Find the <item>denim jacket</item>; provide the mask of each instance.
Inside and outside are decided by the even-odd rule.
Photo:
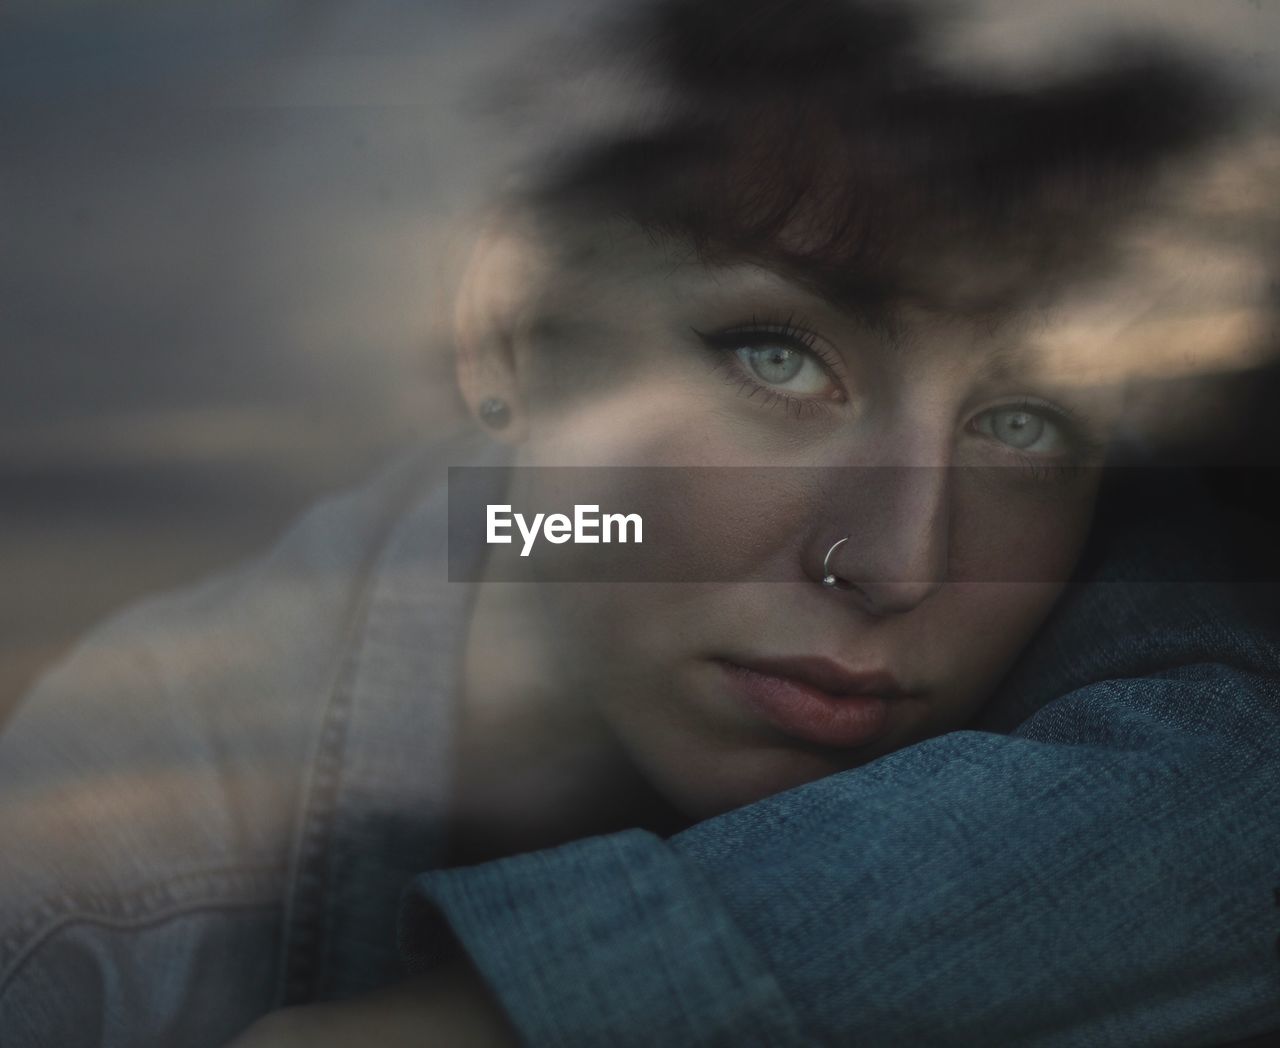
[[[360,488],[313,507],[266,555],[191,588],[145,601],[101,625],[31,691],[0,736],[0,1045],[59,1047],[219,1046],[271,1007],[358,992],[401,975],[395,935],[396,904],[408,878],[437,861],[439,806],[447,778],[454,675],[466,590],[446,582],[444,550],[445,492],[438,448],[413,448]]]
[[[1263,612],[1195,565],[1175,582],[1168,566],[1193,554],[1186,532],[1120,534],[1030,646],[980,723],[702,823],[668,840],[635,830],[467,868],[438,870],[467,587],[445,581],[446,500],[438,450],[413,448],[362,488],[319,504],[263,557],[185,591],[146,601],[102,625],[36,687],[0,738],[0,1045],[219,1045],[274,1005],[350,995],[396,978],[397,902],[408,884],[397,934],[411,967],[427,966],[461,941],[529,1044],[1210,1045],[1280,1026],[1280,647]]]

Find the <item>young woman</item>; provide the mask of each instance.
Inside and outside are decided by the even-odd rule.
[[[461,393],[494,447],[410,454],[360,492],[317,510],[264,561],[108,625],[39,689],[4,738],[8,831],[22,862],[7,872],[4,1043],[219,1043],[274,1006],[377,994],[259,1025],[247,1042],[525,1038],[536,1043],[1133,1043],[1146,1027],[1160,1044],[1255,1032],[1270,1023],[1256,899],[1218,897],[1257,875],[1270,852],[1215,828],[1240,815],[1239,769],[1270,768],[1249,798],[1275,793],[1276,645],[1216,589],[1207,624],[1159,592],[1084,593],[1092,579],[1168,570],[1150,531],[1094,528],[1105,466],[1136,427],[1130,377],[1168,345],[1178,254],[1204,233],[1185,213],[1186,191],[1228,114],[1191,68],[1150,53],[1032,88],[949,79],[923,59],[917,23],[903,12],[816,1],[797,5],[665,4],[645,12],[638,65],[664,97],[654,116],[573,153],[508,202],[479,240],[457,300]],[[1198,280],[1197,314],[1214,317],[1266,284],[1260,258],[1245,251]],[[440,960],[457,936],[476,960],[504,1011],[457,967],[394,988],[401,958]],[[593,542],[548,521],[584,508],[636,518],[631,541]],[[1161,928],[1131,927],[1198,885],[1214,901]],[[610,974],[609,988],[575,970],[582,958]]]

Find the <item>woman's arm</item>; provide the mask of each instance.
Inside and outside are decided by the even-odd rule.
[[[1107,551],[1089,584],[1073,590],[1007,680],[983,725],[996,730],[954,732],[702,823],[667,841],[639,830],[418,878],[401,917],[408,956],[426,966],[455,934],[524,1037],[532,1044],[1021,1044],[1054,1045],[1216,1044],[1280,1027],[1280,643],[1275,582],[1235,587],[1203,580],[1228,577],[1208,530],[1175,532],[1140,527]]]
[[[1054,702],[1014,736],[960,731],[701,824],[669,841],[635,831],[471,868],[420,876],[407,920],[421,942],[437,941],[433,915],[443,914],[530,1044],[913,1044],[1162,1045],[1218,1043],[1280,1026],[1280,907],[1280,690],[1275,679],[1221,665],[1193,664],[1156,676],[1099,683]]]

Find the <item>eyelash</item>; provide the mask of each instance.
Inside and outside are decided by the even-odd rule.
[[[1088,434],[1088,422],[1078,412],[1066,407],[1024,397],[1020,402],[988,408],[977,416],[995,411],[1022,411],[1046,417],[1062,431],[1068,450],[1056,459],[1029,455],[1009,445],[1001,445],[1027,472],[1032,480],[1044,482],[1064,481],[1079,475],[1086,459],[1101,451],[1105,445]]]
[[[740,391],[748,390],[747,399],[763,394],[762,405],[768,407],[780,405],[789,412],[794,408],[797,418],[821,411],[824,405],[847,401],[847,394],[836,375],[837,364],[833,355],[818,343],[818,335],[794,322],[794,313],[779,321],[762,320],[753,314],[750,322],[715,332],[705,332],[695,328],[689,330],[721,357],[716,363],[726,369],[726,381],[738,383]],[[838,396],[827,399],[798,396],[763,384],[754,379],[736,360],[736,349],[764,342],[766,338],[808,355],[818,362],[837,389]]]
[[[719,355],[718,365],[726,368],[726,381],[738,382],[739,390],[748,390],[747,399],[763,394],[762,404],[768,408],[779,404],[789,411],[794,407],[797,419],[805,413],[819,413],[825,405],[836,401],[797,396],[762,384],[751,377],[737,361],[736,350],[767,337],[813,357],[823,368],[839,392],[838,402],[846,401],[847,394],[836,375],[836,365],[832,354],[819,344],[815,333],[795,323],[793,313],[779,321],[762,320],[753,314],[750,322],[715,332],[705,332],[695,328],[690,331]],[[1046,417],[1061,430],[1068,445],[1068,452],[1056,459],[1028,455],[1008,445],[1002,445],[1018,462],[1032,480],[1040,482],[1064,481],[1079,475],[1085,459],[1103,449],[1103,443],[1088,436],[1088,422],[1077,411],[1027,397],[1016,403],[987,408],[987,412],[1005,410],[1024,411]]]
[[[1059,462],[1047,462],[1016,452],[1015,456],[1032,481],[1045,482],[1064,481],[1078,476],[1082,468],[1080,462],[1075,459]]]

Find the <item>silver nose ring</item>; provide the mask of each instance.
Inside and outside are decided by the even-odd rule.
[[[830,569],[830,560],[837,549],[849,540],[849,536],[847,535],[835,542],[829,549],[824,557],[822,586],[829,588],[840,588],[848,585],[847,581],[836,576]]]

